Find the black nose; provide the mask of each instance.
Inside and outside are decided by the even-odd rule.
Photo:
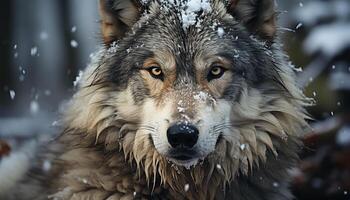
[[[187,124],[181,123],[179,124],[175,124],[168,128],[167,133],[168,140],[170,144],[173,148],[180,147],[192,148],[196,143],[198,139],[198,135],[199,133],[198,129],[194,126],[190,124]]]

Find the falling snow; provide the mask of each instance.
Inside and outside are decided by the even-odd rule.
[[[71,40],[70,43],[71,47],[76,48],[78,47],[78,42],[75,40]]]
[[[76,32],[77,28],[78,27],[74,26],[71,28],[71,32],[74,33]]]
[[[184,188],[185,192],[189,191],[189,184],[185,184]]]
[[[33,114],[37,114],[39,110],[39,103],[36,101],[34,100],[30,102],[30,112]]]
[[[290,28],[284,27],[280,27],[279,29],[283,31],[295,33],[295,30],[294,30]]]
[[[25,78],[24,74],[25,75],[26,74],[26,70],[24,69],[20,66],[19,67],[20,74],[19,77],[18,76],[20,82],[23,82]]]
[[[297,72],[303,72],[303,71],[302,67],[297,67],[299,68],[295,67],[294,70]]]
[[[38,52],[38,48],[39,47],[35,46],[31,48],[30,52],[31,56],[36,56]]]
[[[279,183],[277,182],[273,182],[273,187],[279,187]]]
[[[302,23],[298,23],[296,27],[296,29],[298,29],[302,27],[304,25]]]
[[[42,167],[45,172],[48,172],[51,168],[51,162],[48,160],[44,160]]]
[[[49,90],[45,90],[44,93],[46,96],[50,96],[51,95],[51,91]]]
[[[297,67],[291,62],[288,63],[288,64],[294,71],[298,72],[302,72],[303,71],[302,67]]]
[[[11,100],[12,99],[13,100],[14,99],[16,94],[14,90],[10,90],[9,92]]]
[[[313,77],[310,77],[309,80],[310,83],[313,82]]]
[[[336,141],[338,145],[343,146],[350,145],[350,126],[346,126],[342,128],[338,131],[338,133],[336,137]]]
[[[48,38],[48,33],[46,31],[42,31],[40,34],[40,36],[39,36],[41,40],[47,40]]]
[[[51,125],[53,126],[57,126],[58,125],[58,121],[53,121]]]

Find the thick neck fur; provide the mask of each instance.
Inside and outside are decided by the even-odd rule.
[[[265,190],[273,191],[265,194],[267,199],[280,199],[291,195],[286,191],[287,185],[287,168],[292,167],[297,159],[296,150],[298,146],[298,134],[307,126],[304,120],[307,117],[301,107],[304,103],[304,97],[294,84],[289,71],[281,71],[281,76],[284,80],[285,87],[289,89],[294,98],[289,98],[269,92],[269,90],[247,89],[243,91],[241,100],[234,108],[232,135],[226,136],[218,144],[216,150],[201,163],[189,169],[177,166],[168,161],[157,152],[147,136],[138,130],[137,108],[126,104],[130,99],[130,95],[127,90],[117,93],[107,85],[91,85],[90,72],[96,71],[89,68],[85,75],[85,79],[70,105],[65,120],[67,127],[66,131],[58,138],[58,142],[64,145],[59,149],[60,155],[57,164],[64,169],[56,183],[62,190],[55,193],[52,197],[58,197],[82,199],[92,194],[91,199],[98,199],[108,197],[112,199],[141,197],[152,198],[158,197],[173,199],[233,199],[262,199],[253,195]],[[92,63],[92,68],[99,63]],[[117,108],[128,107],[124,110]]]

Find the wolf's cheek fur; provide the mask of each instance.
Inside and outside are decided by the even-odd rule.
[[[170,96],[169,99],[160,105],[153,99],[150,98],[146,100],[143,106],[141,113],[141,124],[137,133],[138,138],[136,138],[135,143],[136,144],[144,141],[137,141],[141,138],[146,138],[148,141],[150,135],[152,139],[153,144],[157,150],[160,154],[166,154],[169,147],[167,140],[166,131],[169,126],[169,124],[172,120],[173,106],[172,107],[173,102],[171,100]]]
[[[232,133],[231,128],[232,130],[230,119],[231,115],[232,103],[224,100],[217,100],[213,106],[206,104],[200,104],[198,108],[197,118],[201,120],[198,126],[200,134],[199,133],[199,138],[197,143],[198,147],[197,147],[201,155],[203,159],[211,152],[215,151],[216,145],[220,136],[225,135],[229,135]]]

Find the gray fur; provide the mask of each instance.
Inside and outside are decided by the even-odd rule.
[[[212,10],[208,13],[197,14],[200,27],[191,26],[185,30],[178,14],[180,10],[175,6],[165,7],[162,3],[150,2],[139,9],[143,14],[137,22],[130,28],[130,20],[122,26],[129,30],[124,37],[116,35],[120,40],[113,44],[110,39],[104,41],[107,46],[98,51],[84,74],[79,90],[70,103],[63,119],[62,133],[54,140],[44,146],[28,175],[12,190],[0,196],[9,199],[25,200],[30,199],[100,199],[223,199],[248,200],[268,200],[293,199],[288,187],[289,178],[288,169],[295,166],[298,159],[297,152],[300,146],[299,137],[307,126],[303,106],[309,103],[296,85],[292,69],[287,65],[288,60],[280,48],[278,38],[266,41],[262,41],[263,36],[255,31],[260,27],[252,28],[245,23],[243,14],[238,15],[236,11],[226,10],[227,3],[213,0],[211,4]],[[221,136],[217,142],[217,148],[204,159],[203,163],[188,170],[180,166],[175,170],[163,156],[157,152],[152,142],[153,136],[140,134],[142,120],[140,114],[143,106],[147,100],[158,98],[151,95],[152,91],[143,81],[140,70],[146,58],[165,52],[174,56],[176,67],[176,79],[171,87],[177,98],[181,98],[181,93],[190,90],[198,90],[195,67],[196,59],[209,55],[219,55],[231,61],[232,80],[218,99],[230,103],[234,120],[230,126],[231,134]],[[129,0],[108,1],[112,7],[110,11]],[[46,172],[42,167],[44,160],[52,162],[52,168]],[[240,151],[239,142],[249,143],[249,148]],[[267,12],[257,12],[253,18],[259,18],[259,13],[265,16]],[[222,36],[218,35],[219,26],[225,31]],[[184,189],[185,183],[189,185],[188,191]],[[217,168],[217,162],[223,167]],[[242,0],[243,4],[250,0]],[[119,15],[113,16],[117,19]]]

